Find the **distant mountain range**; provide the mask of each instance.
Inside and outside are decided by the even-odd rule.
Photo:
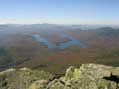
[[[5,30],[9,29],[16,30],[14,29],[18,30],[22,30],[33,29],[45,29],[49,30],[47,29],[52,30],[76,30],[74,29],[78,30],[76,29],[85,30],[96,30],[96,29],[100,30],[104,29],[103,30],[113,29],[111,30],[118,29],[119,29],[119,27],[117,26],[110,26],[96,25],[62,25],[54,24],[50,24],[44,23],[46,24],[30,24],[26,25],[20,24],[1,24],[0,26],[0,30]]]

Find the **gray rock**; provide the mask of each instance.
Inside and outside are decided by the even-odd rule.
[[[34,84],[33,82],[29,88],[30,89],[46,89],[46,87],[49,81],[45,80],[38,80],[34,82]]]
[[[26,68],[23,68],[18,70],[14,69],[11,69],[4,71],[0,73],[0,89],[28,89],[30,85],[34,82],[38,80],[42,80],[43,78],[43,80],[47,79],[47,80],[53,77],[54,76],[46,72],[38,70],[34,70]]]
[[[77,68],[73,66],[69,67],[66,71],[65,76],[58,78],[47,72],[46,72],[39,70],[34,70],[27,68],[23,68],[18,70],[16,69],[9,69],[5,71],[1,72],[0,73],[0,89],[119,89],[119,67],[112,67],[103,65],[95,64],[83,64],[83,65],[78,68]]]
[[[73,89],[69,87],[64,84],[61,80],[57,79],[54,80],[48,84],[47,89]]]

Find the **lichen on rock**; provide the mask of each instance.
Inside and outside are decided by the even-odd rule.
[[[9,69],[0,73],[0,89],[28,89],[30,85],[34,82],[38,80],[40,80],[45,79],[43,80],[48,79],[49,79],[53,77],[54,76],[50,74],[50,73],[39,70],[34,70],[27,68],[23,68],[18,70],[14,69]]]
[[[81,70],[73,66],[69,67],[66,71],[65,78],[65,80],[69,80],[73,78],[80,78],[82,73],[83,72],[79,71]]]
[[[94,64],[82,64],[79,68],[72,66],[67,69],[65,75],[62,77],[58,78],[51,74],[47,72],[39,70],[31,69],[27,68],[15,69],[9,69],[5,71],[1,72],[0,73],[0,89],[119,89],[119,67],[113,67],[104,65]]]
[[[46,80],[38,80],[36,81],[30,85],[29,89],[46,89],[46,87],[48,83],[48,81]]]

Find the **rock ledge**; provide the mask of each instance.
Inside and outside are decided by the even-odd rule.
[[[39,70],[29,69],[30,68],[13,69],[9,69],[5,71],[1,72],[0,73],[0,89],[119,89],[119,67],[113,67],[104,65],[94,64],[83,64],[78,68],[77,68],[73,66],[69,67],[66,71],[65,75],[59,78],[58,78],[54,75],[50,74],[50,73]]]

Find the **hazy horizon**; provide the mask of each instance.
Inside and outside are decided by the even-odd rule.
[[[117,0],[50,0],[50,3],[49,0],[5,0],[1,0],[0,3],[0,12],[1,10],[0,19],[0,24],[37,24],[41,23],[58,24],[91,24],[108,25],[119,25],[119,14],[118,10],[119,6],[118,7],[119,1]]]

